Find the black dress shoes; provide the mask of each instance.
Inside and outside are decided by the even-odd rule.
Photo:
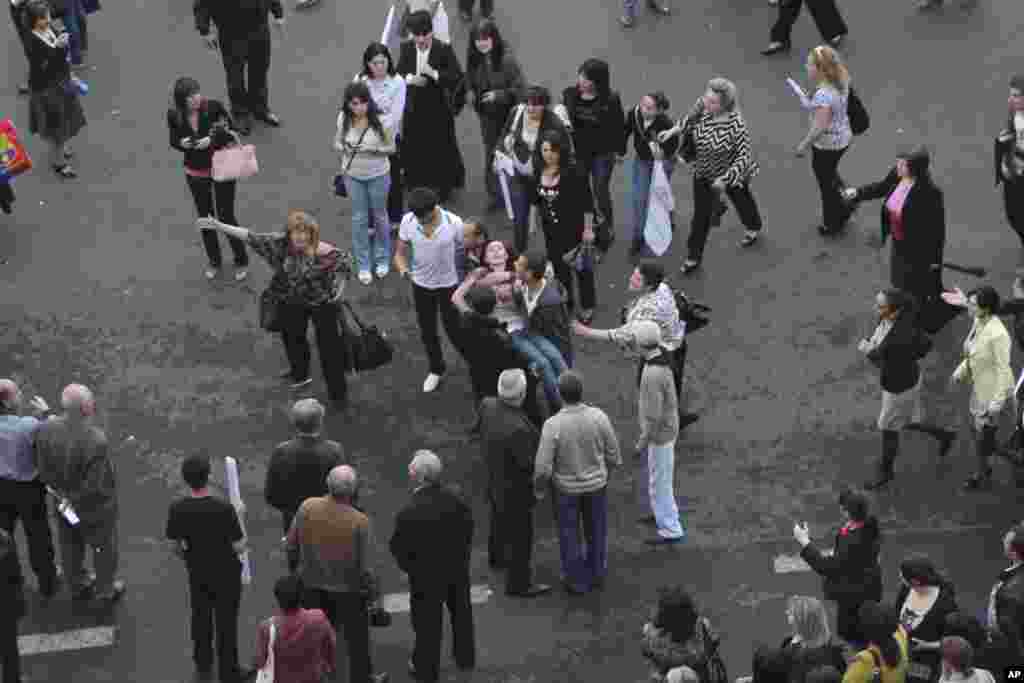
[[[279,116],[272,112],[268,111],[254,115],[254,118],[271,127],[279,127],[282,125],[282,121]]]
[[[552,586],[545,584],[534,584],[521,591],[506,591],[506,595],[513,597],[532,598],[552,592]]]
[[[768,47],[762,50],[761,53],[764,56],[770,56],[784,52],[788,53],[791,49],[791,43],[774,41],[770,43]]]
[[[685,536],[670,538],[658,536],[644,540],[645,544],[653,546],[672,545],[676,545],[684,542]]]

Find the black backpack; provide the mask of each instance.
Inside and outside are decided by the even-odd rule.
[[[849,90],[847,108],[847,112],[851,130],[854,135],[861,135],[869,129],[870,125],[870,118],[865,106],[860,98],[851,86]]]
[[[707,314],[712,310],[709,306],[703,304],[692,300],[687,297],[681,288],[671,287],[676,303],[680,319],[686,324],[685,334],[689,335],[699,330],[711,322]]]

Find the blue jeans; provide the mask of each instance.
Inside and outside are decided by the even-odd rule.
[[[574,591],[587,592],[603,582],[607,572],[607,487],[595,492],[578,495],[570,495],[556,491],[561,565],[565,583]],[[582,521],[583,539],[579,538]]]
[[[654,161],[635,159],[632,163],[632,189],[633,229],[632,239],[634,245],[639,246],[644,243],[644,229],[646,224],[650,187],[653,175]],[[671,180],[676,161],[667,159],[663,161],[666,176]],[[654,254],[646,254],[650,256]]]
[[[353,248],[359,271],[371,271],[375,265],[388,265],[391,257],[391,236],[387,202],[390,185],[390,174],[385,174],[365,180],[346,176],[346,185],[352,204],[352,234]],[[371,255],[370,234],[371,225],[374,233],[373,253]]]
[[[561,409],[562,403],[558,387],[558,378],[568,367],[559,350],[550,340],[543,336],[532,334],[525,330],[519,330],[511,335],[512,343],[517,351],[528,358],[531,364],[537,367],[540,371],[545,395],[551,414]]]
[[[604,230],[610,233],[614,233],[613,207],[610,189],[610,182],[612,173],[615,167],[615,154],[609,153],[587,156],[580,155],[580,166],[586,173],[591,182],[595,211],[600,214],[599,219]]]
[[[529,218],[531,205],[528,190],[528,184],[533,180],[527,176],[515,175],[508,178],[509,196],[512,206],[513,215],[514,235],[513,245],[518,253],[523,253],[527,250],[529,241]],[[497,178],[497,191],[504,202],[504,197],[500,188],[500,178]]]
[[[674,490],[674,455],[675,441],[660,445],[649,444],[647,448],[647,463],[649,476],[648,491],[651,509],[656,521],[659,536],[666,538],[680,538],[685,536],[676,502]]]

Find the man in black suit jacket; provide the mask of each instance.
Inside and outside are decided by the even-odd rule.
[[[405,113],[403,118],[402,155],[405,168],[405,185],[410,188],[427,187],[436,190],[442,202],[447,202],[455,189],[465,185],[465,168],[455,133],[454,119],[465,103],[464,74],[452,47],[443,41],[434,38],[431,14],[425,10],[409,14],[407,26],[414,39],[401,44],[395,72],[406,80],[408,88]]]
[[[410,674],[419,681],[434,683],[439,680],[442,631],[442,604],[447,606],[452,624],[454,658],[459,669],[466,671],[474,668],[476,659],[474,630],[470,591],[469,567],[474,523],[470,508],[454,494],[440,485],[442,465],[437,455],[425,449],[415,453],[408,470],[415,487],[412,500],[397,516],[394,533],[389,547],[399,567],[409,577],[411,618],[415,636],[415,645],[409,664]]]
[[[491,519],[488,549],[491,568],[506,568],[506,594],[521,597],[532,597],[549,592],[552,586],[532,583],[531,560],[533,537],[533,509],[536,501],[533,489],[534,459],[539,446],[540,431],[528,418],[522,407],[527,394],[527,377],[522,369],[508,369],[500,374],[497,385],[498,398],[488,397],[483,400],[480,413],[483,450],[488,468],[488,492],[491,505]]]

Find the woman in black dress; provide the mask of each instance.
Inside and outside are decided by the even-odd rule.
[[[174,84],[172,95],[172,106],[167,113],[170,147],[183,153],[186,184],[192,196],[198,217],[214,217],[229,225],[237,224],[235,209],[237,181],[215,181],[212,177],[213,152],[238,141],[230,115],[222,103],[202,96],[199,83],[190,77],[180,77]],[[200,233],[208,261],[205,277],[212,280],[220,272],[222,265],[221,250],[216,229],[201,229]],[[247,276],[248,256],[244,241],[229,235],[227,239],[234,255],[235,281],[241,281]]]
[[[866,495],[858,491],[844,490],[839,497],[839,507],[847,521],[838,531],[835,537],[833,554],[825,555],[811,543],[807,523],[794,525],[794,536],[802,547],[801,556],[813,570],[823,578],[825,599],[837,602],[837,635],[852,644],[867,642],[857,611],[866,602],[882,600],[882,575],[878,560],[881,547],[882,537],[877,519],[869,513],[869,504]]]
[[[941,640],[948,635],[946,631],[947,618],[958,610],[954,586],[946,577],[942,576],[928,557],[918,555],[904,559],[899,566],[901,585],[895,604],[899,612],[900,621],[909,638],[910,664],[907,674],[907,683],[932,683],[938,679],[941,669]]]
[[[50,6],[43,0],[31,0],[24,10],[27,28],[31,31],[28,50],[30,68],[29,87],[31,93],[29,131],[45,139],[50,147],[50,161],[53,169],[60,177],[68,179],[78,177],[69,162],[72,154],[66,143],[77,135],[86,122],[75,81],[72,79],[68,57],[68,47],[70,38],[67,33],[56,34],[51,26]]]
[[[568,152],[570,143],[556,131],[545,132],[537,147],[533,164],[539,171],[533,186],[532,201],[536,214],[534,219],[543,231],[548,255],[556,276],[567,291],[567,308],[572,311],[576,300],[573,293],[573,271],[578,275],[580,308],[577,318],[587,326],[592,321],[596,300],[594,261],[592,250],[595,237],[593,224],[594,203],[586,177],[576,166]]]
[[[430,12],[419,11],[409,14],[407,25],[414,39],[402,44],[396,72],[406,79],[408,87],[403,129],[402,157],[405,169],[405,187],[426,187],[435,190],[442,202],[448,201],[454,191],[465,186],[465,169],[455,132],[454,118],[460,110],[457,94],[463,82],[462,69],[451,46],[434,37]]]

